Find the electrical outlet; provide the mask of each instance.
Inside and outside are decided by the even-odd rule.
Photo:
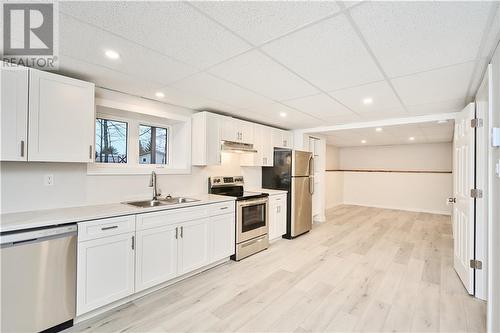
[[[48,174],[44,176],[44,185],[47,186],[53,186],[54,184],[54,176],[52,174]]]

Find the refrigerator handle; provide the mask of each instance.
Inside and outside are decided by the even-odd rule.
[[[314,194],[314,159],[312,155],[311,156],[309,160],[309,191],[311,195]]]

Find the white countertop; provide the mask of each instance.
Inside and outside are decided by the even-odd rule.
[[[248,191],[254,192],[258,192],[267,193],[271,196],[274,195],[285,194],[288,192],[285,190],[267,189],[263,188],[254,188],[250,187],[249,189],[248,187]]]
[[[137,214],[155,211],[168,210],[215,203],[236,200],[233,197],[209,194],[202,194],[200,195],[186,196],[186,197],[198,199],[199,201],[187,203],[144,208],[135,207],[130,205],[119,203],[74,207],[42,210],[3,214],[0,215],[0,231],[3,232],[56,225],[120,216]]]

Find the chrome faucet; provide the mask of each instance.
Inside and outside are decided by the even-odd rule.
[[[160,195],[158,192],[157,186],[157,182],[156,175],[155,171],[152,171],[151,176],[150,185],[148,186],[153,188],[153,201],[158,200],[158,199]]]

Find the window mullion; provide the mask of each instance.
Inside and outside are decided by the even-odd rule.
[[[151,164],[156,164],[156,127],[151,126]]]

